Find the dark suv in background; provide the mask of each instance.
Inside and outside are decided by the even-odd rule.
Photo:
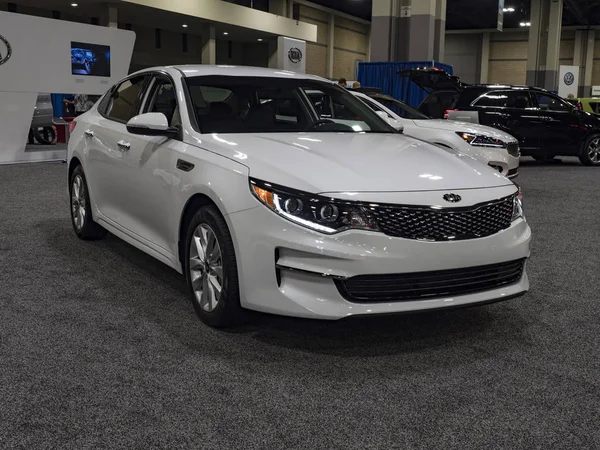
[[[578,156],[581,162],[586,165],[600,166],[600,117],[580,110],[565,100],[543,89],[524,86],[496,85],[468,85],[440,70],[427,68],[402,71],[398,75],[408,77],[412,81],[426,90],[429,94],[419,107],[419,111],[433,118],[445,118],[495,127],[511,134],[519,140],[522,155],[529,155],[538,160],[550,160],[557,156]]]

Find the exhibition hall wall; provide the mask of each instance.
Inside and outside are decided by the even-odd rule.
[[[104,93],[111,85],[128,74],[136,34],[129,31],[5,12],[0,12],[0,137],[0,164],[55,159],[64,157],[64,151],[29,151],[25,148],[32,117],[38,93],[63,93],[99,95]]]

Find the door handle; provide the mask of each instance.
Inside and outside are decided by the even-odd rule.
[[[117,142],[118,147],[126,151],[130,149],[130,143],[123,140]]]
[[[93,131],[88,129],[89,130],[85,130],[84,133],[87,137],[92,137],[94,136],[94,132]]]

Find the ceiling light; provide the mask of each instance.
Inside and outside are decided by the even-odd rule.
[[[531,23],[529,22],[521,22],[520,25],[522,27],[530,27],[531,25]]]
[[[227,35],[230,33],[226,32],[223,32],[223,35]]]
[[[512,7],[505,7],[507,8],[503,8],[503,12],[513,12],[516,10]]]
[[[264,40],[261,38],[256,39],[260,42],[261,42]]]
[[[78,3],[71,3],[71,6],[74,7],[78,7]]]
[[[187,24],[183,24],[182,26],[183,28],[187,28],[189,26]]]

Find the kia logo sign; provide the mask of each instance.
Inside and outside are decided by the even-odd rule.
[[[289,60],[293,63],[296,64],[302,61],[302,57],[303,57],[302,53],[300,49],[294,47],[289,50],[288,55]]]
[[[450,194],[445,194],[443,197],[444,200],[448,202],[455,203],[460,202],[462,199],[460,195],[452,193],[448,193]]]
[[[574,74],[571,72],[567,72],[564,76],[564,81],[567,86],[569,86],[573,84],[575,79]]]
[[[6,38],[4,36],[0,35],[0,65],[1,65],[7,62],[10,58],[12,54],[12,48],[10,44]]]

